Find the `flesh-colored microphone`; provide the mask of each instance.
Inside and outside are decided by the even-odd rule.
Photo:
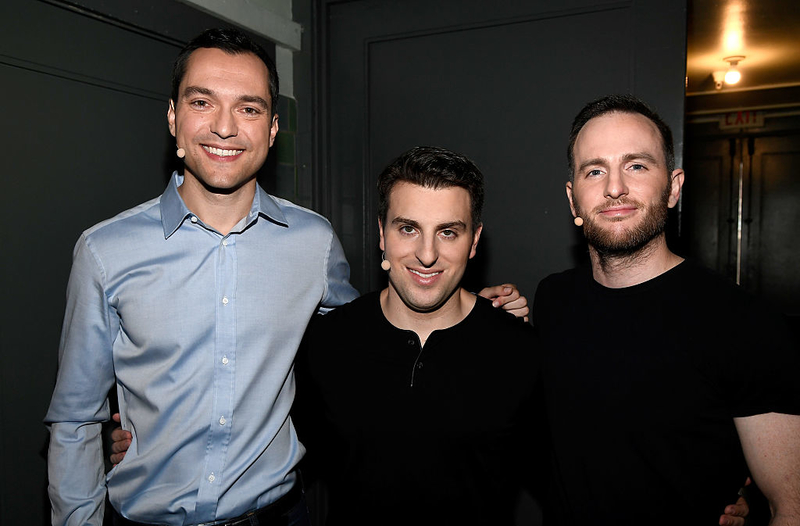
[[[584,221],[580,216],[576,216],[573,221],[575,225],[579,227],[583,225]]]
[[[183,159],[184,158],[186,153],[184,149],[182,148],[178,148],[176,152],[176,154],[179,158]]]

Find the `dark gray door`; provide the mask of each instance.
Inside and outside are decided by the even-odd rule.
[[[473,158],[486,176],[485,226],[477,257],[468,276],[472,285],[513,281],[531,298],[539,280],[548,274],[574,265],[584,250],[570,216],[564,192],[566,176],[565,150],[570,120],[585,102],[608,93],[635,93],[653,104],[672,126],[681,150],[685,67],[685,3],[649,1],[612,2],[569,1],[557,5],[545,1],[407,0],[402,2],[367,0],[320,3],[321,41],[320,99],[323,103],[318,129],[322,146],[319,184],[329,187],[330,201],[318,204],[330,216],[342,239],[353,269],[353,282],[362,292],[383,286],[377,244],[375,179],[382,168],[396,155],[417,144],[443,145]]]
[[[800,220],[800,176],[800,120],[793,118],[769,119],[766,126],[756,133],[739,132],[726,136],[703,125],[687,125],[686,178],[683,219],[685,251],[767,301],[788,315],[800,335],[800,267],[795,259],[800,250],[800,239],[794,227]]]

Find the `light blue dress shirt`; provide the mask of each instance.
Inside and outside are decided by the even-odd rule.
[[[315,312],[346,303],[359,295],[348,282],[349,270],[342,248],[328,221],[320,215],[267,194],[259,187],[248,215],[226,236],[205,225],[187,209],[177,190],[184,178],[175,173],[163,195],[86,230],[76,244],[60,348],[57,382],[45,421],[51,433],[48,459],[49,491],[53,508],[53,524],[101,524],[106,487],[113,506],[126,518],[141,522],[175,525],[193,524],[235,517],[273,502],[286,493],[295,482],[294,468],[304,453],[289,416],[294,394],[293,360],[308,321]],[[101,423],[110,417],[107,396],[115,381],[123,425],[134,437],[125,459],[106,476],[102,456]]]

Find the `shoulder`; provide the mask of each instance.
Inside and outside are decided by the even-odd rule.
[[[362,345],[365,341],[372,345],[377,343],[380,338],[379,332],[382,321],[378,293],[369,293],[324,314],[315,314],[310,321],[305,333],[301,350],[302,359],[311,370],[322,371],[328,367],[335,367],[335,363],[347,356],[351,356],[353,349]]]
[[[541,294],[546,293],[551,291],[556,292],[560,292],[568,289],[572,289],[578,286],[589,276],[591,271],[588,267],[580,267],[570,269],[557,273],[552,274],[541,280],[537,287],[536,294],[537,298]]]
[[[591,270],[587,267],[579,267],[561,272],[552,274],[541,280],[537,286],[534,296],[533,311],[534,319],[540,316],[543,311],[549,311],[560,306],[568,306],[579,290],[585,290],[591,278]]]
[[[332,227],[328,219],[316,212],[285,199],[269,194],[265,194],[280,210],[284,216],[290,228],[294,226],[310,226],[332,232]]]
[[[534,337],[533,327],[521,318],[515,316],[500,308],[493,307],[491,301],[478,296],[472,313],[465,319],[476,332],[490,334],[494,337],[513,339],[521,341],[533,341]]]
[[[535,330],[529,323],[501,309],[493,307],[489,300],[478,297],[472,313],[464,321],[469,324],[459,332],[457,337],[459,353],[469,352],[475,358],[483,362],[490,353],[491,359],[485,364],[486,372],[495,367],[501,367],[508,381],[513,382],[518,378],[529,379],[538,372],[541,355]]]
[[[157,197],[148,201],[124,211],[112,217],[94,225],[83,232],[81,238],[86,244],[90,244],[97,248],[101,248],[107,244],[116,245],[128,238],[133,234],[152,228],[156,232],[162,232],[159,204],[161,197]]]
[[[703,305],[716,304],[724,310],[730,310],[738,308],[751,308],[760,303],[758,299],[733,281],[714,271],[689,260],[675,268],[676,272],[670,273],[670,278],[663,285],[670,290],[677,291],[683,296],[687,296]]]
[[[318,314],[314,316],[308,330],[314,338],[324,338],[334,333],[343,333],[353,335],[353,331],[360,330],[364,332],[366,327],[373,326],[382,315],[379,299],[379,292],[371,292],[333,309],[325,314]]]

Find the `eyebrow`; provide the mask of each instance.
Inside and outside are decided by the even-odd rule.
[[[202,95],[211,97],[215,96],[215,92],[210,89],[198,86],[187,86],[183,91],[182,96],[187,97],[194,95]],[[268,109],[270,108],[268,102],[262,97],[254,95],[242,95],[237,97],[237,101],[247,103],[256,104]]]
[[[465,222],[458,220],[442,223],[436,226],[436,230],[450,229],[459,228],[459,227],[466,230],[467,226]],[[419,229],[420,225],[417,221],[411,219],[400,216],[393,219],[391,223],[394,225],[408,225]]]
[[[629,162],[635,160],[645,160],[655,165],[659,164],[657,159],[649,153],[644,152],[626,153],[622,158],[622,162]],[[607,165],[607,160],[600,157],[588,160],[580,164],[577,171],[582,171],[590,166],[599,165]]]

